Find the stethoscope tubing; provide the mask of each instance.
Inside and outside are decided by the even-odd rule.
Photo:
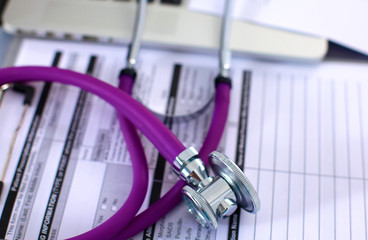
[[[182,202],[182,188],[187,184],[180,179],[168,192],[152,205],[133,219],[114,239],[123,240],[134,236],[146,228],[150,226],[167,214],[180,203]],[[215,104],[212,120],[208,131],[202,146],[199,152],[200,157],[206,165],[209,165],[208,158],[209,153],[218,148],[226,123],[229,109],[230,99],[230,94],[231,86],[227,83],[220,83],[216,85]]]
[[[143,155],[133,155],[132,160],[134,181],[132,190],[126,202],[120,210],[109,219],[96,228],[84,234],[75,237],[75,239],[126,239],[138,233],[158,220],[174,208],[181,200],[181,190],[185,183],[181,180],[159,200],[149,208],[134,218],[142,203],[147,190],[148,180],[143,175],[148,176],[147,163],[139,141],[135,128],[139,130],[147,137],[170,164],[173,164],[175,157],[185,150],[184,146],[170,130],[157,118],[141,104],[122,90],[101,81],[91,76],[63,69],[35,66],[37,67],[13,67],[0,69],[0,86],[7,83],[24,82],[32,82],[37,81],[56,82],[75,86],[100,97],[116,108],[124,136],[128,133],[129,152],[136,152],[140,151]],[[216,87],[215,108],[211,124],[203,145],[199,153],[204,162],[208,164],[207,157],[210,152],[216,149],[220,141],[222,133],[225,127],[229,104],[230,96],[230,85],[226,83],[218,83]],[[138,202],[136,198],[138,195]]]
[[[148,187],[148,166],[144,150],[137,131],[133,124],[120,112],[117,112],[117,116],[119,121],[120,126],[131,160],[133,172],[133,182],[130,194],[127,199],[117,213],[116,213],[101,225],[87,232],[77,236],[71,239],[77,240],[90,239],[111,239],[134,218],[144,202]],[[134,84],[135,76],[125,75],[120,76],[119,88],[128,94],[131,95]]]
[[[165,195],[143,212],[137,216],[117,235],[115,239],[127,239],[137,234],[157,221],[173,209],[177,205],[181,202],[182,197],[182,188],[187,184],[180,179]],[[221,139],[226,124],[229,108],[231,83],[220,82],[222,83],[216,83],[215,101],[215,105],[211,123],[202,146],[199,152],[199,156],[206,165],[209,165],[208,158],[209,154],[217,148]],[[231,23],[231,14],[234,4],[233,0],[227,0],[225,5],[224,18],[221,29],[220,50],[220,67],[220,76],[230,79],[229,74],[231,56],[231,52],[229,48],[229,44]],[[137,12],[132,41],[128,55],[128,69],[134,69],[140,44],[140,37],[142,33],[144,18],[146,7],[146,1],[140,1]],[[124,89],[121,85],[127,82],[131,84],[125,90],[131,91],[133,87],[135,75],[134,76],[122,74],[120,76],[120,88]],[[140,139],[125,138],[125,141],[135,141],[137,145]],[[135,161],[132,156],[132,161]]]
[[[117,115],[122,133],[129,153],[130,154],[133,172],[133,182],[130,194],[124,203],[116,213],[99,226],[91,230],[77,236],[70,238],[74,240],[107,239],[111,239],[127,225],[132,221],[143,204],[148,188],[148,166],[144,150],[137,131],[135,127],[121,112],[117,112]],[[127,75],[121,75],[120,77],[119,88],[128,94],[131,95],[134,83],[134,77]]]
[[[176,156],[186,149],[185,147],[171,131],[152,113],[148,110],[140,103],[123,91],[92,76],[79,73],[64,69],[36,66],[27,66],[25,67],[12,67],[0,69],[0,85],[7,83],[20,82],[35,82],[37,81],[54,82],[75,86],[100,97],[113,106],[116,110],[124,115],[127,119],[133,123],[135,127],[143,133],[152,143],[169,163],[172,164]]]

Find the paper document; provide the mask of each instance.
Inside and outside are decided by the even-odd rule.
[[[220,221],[218,231],[205,229],[195,222],[183,203],[159,221],[133,238],[134,240],[153,239],[223,240],[264,239],[367,239],[368,147],[368,65],[332,62],[315,65],[298,65],[270,63],[234,58],[232,72],[233,82],[230,113],[226,130],[219,149],[241,166],[258,192],[261,203],[261,210],[255,215],[239,210],[231,217]],[[32,83],[36,90],[36,95],[19,133],[5,180],[5,188],[1,199],[0,238],[11,239],[62,239],[78,235],[99,225],[118,210],[129,194],[132,182],[131,164],[114,110],[100,99],[76,88],[57,84]],[[217,72],[217,56],[143,49],[139,57],[138,78],[133,95],[156,112],[166,111],[172,87],[176,85],[176,108],[185,110],[189,100],[200,103],[205,95],[213,95],[213,79]],[[51,65],[89,73],[116,86],[119,72],[125,64],[126,49],[122,47],[88,43],[78,43],[25,39],[20,46],[15,65]],[[164,194],[178,179],[153,146],[142,136],[143,143],[149,166],[150,186],[142,211]],[[200,148],[211,118],[213,105],[211,103],[197,115],[177,121],[166,121],[167,125],[185,145]],[[10,139],[23,108],[21,95],[8,90],[0,110],[0,122],[2,129],[0,139],[0,159],[5,159],[8,151]],[[193,80],[202,82],[197,84]]]
[[[314,0],[235,0],[234,17],[269,26],[313,35],[323,37],[368,55],[368,32],[364,30],[364,25],[368,20],[366,12],[368,8],[368,2],[359,0],[352,0],[348,1],[338,0],[324,0],[322,1]],[[225,0],[211,1],[213,0],[191,0],[189,6],[191,10],[214,14],[221,14]]]

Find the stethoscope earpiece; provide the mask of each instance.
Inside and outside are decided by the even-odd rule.
[[[239,167],[234,163],[225,155],[219,152],[215,151],[210,154],[209,159],[213,170],[217,177],[209,177],[207,171],[203,163],[199,158],[198,154],[194,148],[188,148],[177,157],[174,163],[175,172],[183,179],[187,181],[190,185],[183,187],[183,199],[188,208],[189,212],[193,214],[198,222],[205,227],[215,229],[218,227],[218,218],[225,218],[233,214],[239,206],[248,212],[255,213],[260,209],[260,202],[257,194],[254,188],[250,182]]]

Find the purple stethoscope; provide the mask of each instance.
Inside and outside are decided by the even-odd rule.
[[[220,56],[220,72],[215,81],[215,105],[211,123],[202,147],[198,153],[193,147],[186,148],[170,130],[148,109],[130,96],[136,76],[135,65],[140,46],[140,38],[142,31],[147,1],[140,0],[137,14],[132,41],[128,55],[127,67],[121,71],[119,78],[120,80],[118,88],[101,81],[91,76],[67,70],[50,67],[13,67],[0,69],[0,85],[21,82],[43,81],[48,82],[56,82],[75,86],[100,97],[116,109],[122,132],[132,161],[133,175],[133,184],[132,189],[125,203],[113,216],[97,227],[87,232],[73,238],[74,239],[127,239],[134,236],[160,219],[175,207],[183,199],[189,210],[201,225],[208,228],[216,229],[218,225],[217,218],[225,218],[234,213],[238,206],[252,213],[259,211],[260,201],[254,188],[241,169],[226,156],[220,152],[214,151],[218,145],[225,127],[229,107],[231,83],[229,75],[231,54],[228,48],[228,34],[231,24],[230,10],[233,0],[226,1],[221,33]],[[136,215],[143,203],[148,187],[148,166],[142,145],[137,130],[147,137],[167,161],[172,165],[174,170],[182,178],[164,196],[140,214]],[[210,165],[216,176],[212,177],[208,174],[206,166]]]

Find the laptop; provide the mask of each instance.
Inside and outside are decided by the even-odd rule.
[[[128,43],[131,37],[137,4],[137,0],[9,0],[5,6],[2,18],[3,27],[8,33],[30,35],[39,37],[117,43]],[[146,21],[143,36],[143,46],[171,48],[183,50],[216,52],[218,48],[221,22],[221,17],[192,11],[188,9],[189,0],[149,0]],[[327,51],[328,43],[326,39],[259,25],[249,22],[234,20],[232,24],[230,47],[235,54],[251,56],[290,60],[313,61],[322,59]]]

